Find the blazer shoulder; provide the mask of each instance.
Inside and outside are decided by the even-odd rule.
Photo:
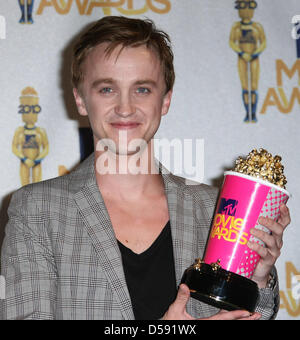
[[[65,175],[56,177],[27,185],[15,191],[11,200],[11,207],[25,207],[35,209],[40,206],[42,210],[50,206],[51,201],[54,205],[60,201],[71,198],[80,188],[94,180],[93,161],[93,154],[81,163],[76,166],[71,172]]]
[[[38,182],[26,185],[19,189],[13,194],[14,202],[19,201],[25,202],[26,201],[34,201],[45,204],[51,201],[55,202],[62,198],[66,198],[70,197],[75,193],[83,186],[91,181],[94,181],[93,162],[93,155],[92,155],[83,162],[77,165],[74,170],[69,173],[65,175],[56,177]]]
[[[64,196],[69,195],[70,190],[70,174],[62,176],[53,178],[35,183],[33,183],[26,185],[14,192],[13,196],[16,200],[20,200],[24,202],[24,200],[36,200],[38,201],[42,199],[45,200],[49,199],[54,196],[58,197],[59,196]]]

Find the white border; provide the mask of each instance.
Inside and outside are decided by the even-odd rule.
[[[227,171],[223,174],[226,176],[227,175],[232,175],[244,178],[252,181],[257,182],[264,185],[271,187],[282,192],[288,196],[290,198],[291,198],[291,194],[286,190],[281,187],[264,180],[260,178],[255,177],[241,173],[233,171]]]

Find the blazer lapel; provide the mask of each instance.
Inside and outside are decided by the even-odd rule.
[[[98,256],[98,259],[110,285],[115,293],[120,305],[121,312],[125,320],[133,320],[134,316],[131,301],[124,274],[121,256],[110,218],[99,190],[95,178],[93,158],[88,160],[89,167],[86,167],[87,172],[81,169],[77,172],[84,177],[83,186],[75,193],[74,198],[83,220],[84,224],[91,239],[91,241]]]
[[[184,184],[179,177],[173,175],[163,166],[159,162],[160,171],[163,177],[168,204],[171,228],[172,233],[173,249],[175,265],[176,279],[177,287],[180,284],[183,273],[194,261],[201,254],[197,254],[198,249],[196,239],[197,241],[197,231],[193,216],[193,201],[192,197],[184,193]]]
[[[177,286],[179,286],[184,272],[187,268],[191,266],[197,258],[203,258],[203,255],[205,247],[205,241],[201,234],[199,237],[198,223],[195,217],[195,210],[200,207],[195,206],[195,202],[191,194],[186,193],[186,186],[185,179],[175,176],[160,164],[162,174],[165,185],[165,189],[168,202],[170,220],[172,235],[176,277]],[[190,298],[187,304],[186,309],[188,313],[195,317],[199,317],[199,315],[210,315],[217,311],[217,308],[209,307],[204,303],[192,298]]]

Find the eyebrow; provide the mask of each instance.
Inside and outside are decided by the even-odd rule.
[[[110,84],[114,83],[114,80],[111,78],[102,78],[95,80],[92,84],[92,88],[95,88],[101,84]]]
[[[102,84],[111,84],[115,83],[115,80],[111,78],[102,78],[95,80],[92,84],[92,88],[95,88]],[[148,85],[146,84],[153,86],[153,87],[157,87],[157,82],[151,79],[143,79],[139,80],[138,79],[135,83],[134,81],[134,85]]]
[[[146,84],[153,86],[153,87],[157,87],[157,82],[151,79],[145,79],[143,80],[139,80],[134,83],[136,85],[148,85]]]

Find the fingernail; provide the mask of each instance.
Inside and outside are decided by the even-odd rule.
[[[180,291],[185,293],[189,292],[189,287],[185,286],[187,285],[181,284],[179,287],[179,289]]]
[[[248,311],[244,311],[242,315],[242,317],[249,317],[251,315]]]

